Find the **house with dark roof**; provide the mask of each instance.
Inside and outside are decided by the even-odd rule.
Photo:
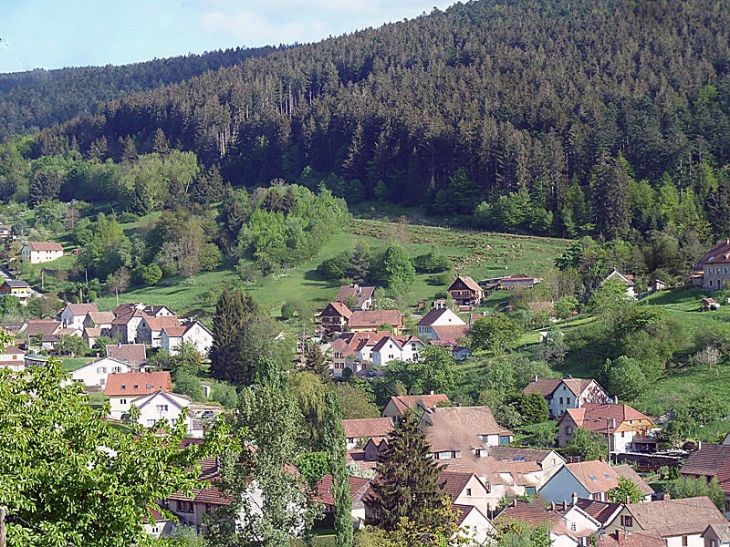
[[[725,494],[725,503],[724,510],[726,517],[730,518],[730,445],[723,444],[719,445],[701,443],[699,449],[691,453],[685,462],[680,472],[682,476],[693,478],[701,478],[709,482],[714,478],[717,479]]]
[[[627,532],[622,530],[618,530],[611,534],[599,534],[596,538],[595,547],[666,547],[667,543],[658,532],[654,531],[644,532],[645,531]]]
[[[710,524],[701,536],[703,538],[705,547],[730,547],[730,525],[722,525]]]
[[[442,471],[438,482],[441,492],[448,495],[452,503],[465,506],[472,506],[477,508],[485,515],[489,514],[489,506],[488,499],[489,489],[475,473],[468,471],[452,471],[447,469]]]
[[[431,309],[417,324],[417,332],[420,339],[430,341],[430,343],[446,346],[456,346],[459,340],[465,338],[469,332],[469,327],[461,318],[448,308],[444,307]]]
[[[312,501],[321,505],[323,515],[315,523],[315,527],[330,527],[334,526],[334,516],[336,507],[333,490],[333,478],[331,474],[326,474],[315,486]],[[370,479],[348,476],[348,485],[352,502],[352,523],[355,530],[362,529],[365,525],[366,513],[364,500],[364,496],[368,493],[371,483]]]
[[[625,505],[613,521],[606,526],[606,532],[613,535],[618,531],[629,533],[655,531],[664,539],[668,547],[704,547],[705,542],[702,536],[710,524],[720,527],[728,525],[728,521],[707,496],[700,497],[677,499],[670,499],[666,495],[664,500],[647,503],[631,504]]]
[[[29,242],[21,249],[21,257],[24,262],[28,262],[34,264],[46,262],[54,260],[63,256],[63,248],[59,243],[53,242]]]
[[[475,280],[468,276],[458,276],[447,289],[447,291],[458,306],[476,306],[480,304],[483,297],[483,290]]]
[[[558,446],[564,447],[570,444],[573,432],[580,427],[605,436],[609,445],[611,453],[632,452],[655,452],[657,441],[654,435],[656,427],[653,421],[647,416],[628,405],[609,403],[586,403],[580,408],[568,408],[558,422]]]
[[[96,313],[99,311],[96,303],[83,303],[77,304],[67,303],[59,313],[59,319],[62,323],[64,328],[71,328],[81,330],[83,330],[84,326],[83,324],[87,314],[90,313]]]
[[[595,380],[574,378],[535,378],[524,390],[525,394],[540,393],[546,400],[551,418],[561,417],[566,409],[573,408],[580,408],[587,403],[606,403],[610,400],[605,390]]]
[[[392,396],[382,412],[382,417],[398,418],[407,412],[415,412],[419,417],[427,410],[433,409],[440,405],[451,404],[448,396],[444,394],[431,394],[424,395]]]
[[[572,500],[575,494],[579,498],[601,501],[607,501],[609,492],[618,486],[620,477],[624,477],[632,481],[641,491],[648,502],[655,491],[628,465],[616,466],[609,466],[605,461],[597,460],[580,462],[567,463],[556,473],[551,477],[539,491],[540,495],[549,500],[558,503]]]
[[[181,524],[194,527],[198,530],[202,530],[207,516],[213,514],[221,507],[230,505],[233,500],[219,489],[220,479],[220,472],[217,458],[208,458],[200,461],[201,467],[201,474],[200,479],[209,483],[206,487],[193,489],[190,496],[178,492],[169,496],[165,502],[170,511],[176,516]]]
[[[146,344],[152,348],[159,348],[162,344],[162,333],[163,329],[168,328],[177,327],[181,324],[179,319],[175,316],[164,316],[158,317],[143,315],[143,316],[137,327],[136,339],[138,343]]]
[[[564,503],[558,504],[551,502],[540,496],[525,501],[516,499],[501,512],[495,519],[496,524],[506,521],[521,521],[533,527],[542,526],[547,528],[552,545],[564,547],[576,547],[588,545],[591,537],[599,530],[600,526],[599,522],[577,506]]]
[[[146,347],[142,344],[112,344],[105,347],[107,356],[118,360],[127,364],[133,369],[138,369],[146,364]]]
[[[366,311],[353,311],[347,322],[347,329],[352,332],[380,331],[386,326],[396,337],[404,327],[404,320],[402,314],[397,310],[368,310]]]
[[[411,336],[398,336],[388,331],[362,331],[360,332],[347,332],[343,333],[330,343],[332,367],[331,371],[334,377],[341,377],[344,369],[348,368],[355,374],[363,372],[371,364],[377,367],[383,367],[393,360],[412,361],[418,360],[425,345],[418,338]]]
[[[91,328],[98,328],[104,330],[109,331],[114,320],[115,316],[113,312],[107,312],[91,311],[93,312],[88,312],[82,323],[84,329]]]
[[[23,280],[18,280],[6,279],[0,286],[0,296],[4,296],[8,295],[17,298],[21,304],[25,305],[32,294],[32,290],[29,284]]]
[[[13,345],[8,344],[2,349],[0,349],[0,368],[9,368],[9,369],[17,372],[25,369],[25,351],[22,350]]]
[[[348,322],[353,313],[347,306],[340,302],[330,302],[319,315],[320,325],[325,333],[339,332],[343,332],[347,330]]]
[[[363,445],[371,440],[377,443],[387,438],[393,429],[393,422],[392,418],[383,417],[379,418],[355,419],[346,419],[342,420],[348,450],[356,447],[359,441]]]
[[[517,275],[513,276],[509,276],[500,278],[498,288],[501,290],[505,290],[526,289],[531,288],[542,282],[541,278],[532,277],[530,276]]]
[[[707,290],[714,291],[723,289],[730,286],[730,237],[720,241],[708,251],[703,256],[694,266],[690,278],[693,285],[698,285]]]
[[[362,311],[371,310],[373,303],[373,297],[377,287],[371,286],[362,286],[358,284],[354,284],[350,285],[345,285],[341,286],[334,301],[344,304],[346,301],[350,302],[354,302],[354,306],[350,307],[352,311]]]

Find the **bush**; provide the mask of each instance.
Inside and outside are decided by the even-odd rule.
[[[135,222],[139,219],[138,215],[135,214],[131,212],[124,212],[119,215],[117,219],[119,223],[130,223]]]
[[[281,308],[281,316],[284,320],[288,320],[294,318],[297,314],[297,308],[292,304],[286,301]]]
[[[187,372],[177,372],[174,384],[175,392],[186,395],[195,401],[201,401],[205,400],[205,390],[199,378]]]
[[[445,286],[449,285],[452,281],[452,277],[451,273],[447,271],[436,275],[432,275],[428,277],[426,281],[428,285],[437,286]]]
[[[438,254],[433,251],[427,254],[417,256],[414,260],[414,264],[417,272],[422,273],[435,273],[444,272],[451,269],[452,265],[451,261],[447,256]]]
[[[223,254],[215,243],[209,243],[203,247],[200,253],[199,262],[201,269],[205,271],[212,271],[218,268],[221,264],[223,260]]]
[[[238,394],[235,388],[229,384],[220,382],[213,384],[210,400],[218,402],[225,408],[235,408],[238,403]]]

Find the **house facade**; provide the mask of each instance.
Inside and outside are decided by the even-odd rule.
[[[138,397],[131,402],[139,411],[138,423],[143,426],[149,428],[160,422],[172,425],[179,419],[181,415],[185,416],[188,436],[195,438],[201,438],[203,432],[202,427],[196,429],[193,418],[188,411],[191,401],[185,396],[161,390],[156,391],[156,392]]]
[[[110,374],[127,373],[131,371],[129,365],[121,361],[110,357],[105,357],[83,366],[72,373],[72,380],[83,384],[88,387],[98,387],[102,388],[106,387],[106,382],[107,378]]]
[[[447,291],[458,306],[476,306],[480,304],[483,298],[483,290],[475,280],[467,276],[458,276],[449,287]]]
[[[696,478],[700,478],[709,482],[714,478],[716,478],[725,495],[724,513],[726,517],[730,519],[730,445],[724,443],[720,445],[701,443],[697,451],[691,453],[685,462],[680,472],[683,477]]]
[[[626,287],[626,297],[632,299],[636,298],[634,276],[629,274],[623,274],[614,268],[611,273],[602,281],[602,284],[611,281],[619,283]]]
[[[347,301],[356,303],[351,309],[354,311],[364,311],[372,309],[373,303],[373,299],[376,287],[372,286],[362,286],[357,284],[341,286],[335,299],[335,301],[343,304]]]
[[[25,369],[25,352],[13,345],[6,345],[4,349],[0,351],[0,368],[8,368],[13,371],[18,372]]]
[[[107,376],[104,394],[110,399],[110,418],[121,419],[123,415],[129,413],[132,402],[139,397],[161,391],[172,391],[172,381],[169,371],[159,372],[132,372],[113,374]]]
[[[352,315],[352,311],[343,304],[339,302],[332,302],[326,306],[319,316],[320,324],[325,333],[339,332],[343,332],[347,330],[348,321]]]
[[[201,356],[206,357],[213,343],[213,333],[198,321],[188,321],[179,326],[163,327],[161,333],[160,348],[172,355],[177,354],[178,348],[183,342],[192,344]]]
[[[95,313],[99,311],[96,303],[89,303],[75,304],[67,303],[59,314],[59,318],[64,328],[70,328],[79,330],[83,330],[84,326],[84,321],[88,313]]]
[[[654,491],[628,465],[622,466],[609,466],[605,461],[599,460],[567,463],[552,476],[538,492],[542,496],[548,500],[557,503],[572,500],[574,493],[578,497],[603,502],[608,501],[608,493],[619,485],[619,477],[623,476],[629,479],[640,488],[645,497],[645,501],[649,501]]]
[[[53,242],[30,242],[23,247],[21,251],[21,257],[23,261],[33,264],[41,263],[55,260],[63,256],[63,248],[59,243]]]
[[[0,286],[0,296],[5,296],[7,295],[12,296],[18,299],[22,305],[25,305],[32,294],[32,290],[29,284],[23,280],[14,280],[6,279]]]
[[[580,408],[587,403],[606,403],[610,400],[606,391],[594,380],[590,380],[575,378],[564,379],[560,378],[535,378],[524,390],[525,394],[540,393],[546,400],[551,418],[560,418],[565,411],[571,408]]]
[[[456,345],[458,340],[464,338],[468,335],[469,329],[468,325],[456,314],[447,307],[432,308],[417,324],[417,332],[420,339],[441,345]]]
[[[721,290],[730,286],[730,237],[720,241],[714,246],[697,262],[693,268],[691,276],[693,284],[699,285],[706,290],[713,291]]]
[[[396,337],[404,327],[404,322],[402,314],[397,310],[369,310],[367,311],[353,311],[347,322],[347,330],[354,332],[369,332],[367,331],[377,332],[383,330],[386,326]]]
[[[168,316],[156,317],[143,315],[137,327],[136,340],[139,343],[145,344],[152,348],[158,348],[162,346],[162,332],[164,328],[180,327],[180,322],[176,316]]]
[[[417,361],[425,347],[423,343],[417,337],[402,337],[387,335],[382,338],[373,348],[371,352],[372,361],[373,365],[380,367],[385,366],[392,361],[396,360],[405,361]]]

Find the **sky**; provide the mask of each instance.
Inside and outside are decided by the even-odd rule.
[[[433,8],[446,9],[455,0],[72,0],[0,0],[0,72],[13,72],[44,68],[48,69],[78,66],[116,65],[240,46],[245,47],[313,42],[369,27],[374,27],[431,12]]]

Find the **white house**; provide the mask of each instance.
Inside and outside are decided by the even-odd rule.
[[[417,326],[417,333],[419,337],[425,340],[430,340],[443,345],[454,345],[459,338],[463,338],[467,336],[469,329],[468,325],[457,315],[448,308],[444,307],[431,309],[419,322]]]
[[[104,394],[110,399],[110,418],[121,419],[123,415],[129,413],[130,407],[134,400],[144,395],[148,395],[160,391],[172,391],[172,382],[169,370],[159,372],[132,372],[113,374],[107,376]]]
[[[162,343],[162,332],[164,328],[176,327],[180,326],[180,322],[176,316],[166,316],[156,317],[145,315],[143,316],[137,327],[136,340],[140,343],[146,344],[153,348],[161,347]]]
[[[425,346],[418,338],[414,337],[392,336],[389,335],[382,338],[370,351],[373,365],[378,366],[385,366],[390,362],[395,360],[408,361],[417,361]]]
[[[12,345],[6,345],[4,351],[0,351],[0,367],[7,368],[16,372],[24,370],[25,366],[25,352]]]
[[[21,257],[24,262],[29,262],[32,264],[42,263],[54,260],[63,256],[63,248],[59,243],[53,242],[30,242],[23,247],[21,251]]]
[[[654,491],[629,465],[610,466],[603,460],[588,461],[568,463],[561,467],[545,484],[539,491],[540,495],[549,500],[558,503],[571,500],[573,496],[599,501],[607,501],[609,492],[618,486],[621,475],[630,480],[639,488],[644,496],[644,501],[649,501]]]
[[[110,357],[106,357],[84,365],[72,373],[72,377],[73,381],[82,383],[88,387],[106,387],[107,378],[110,374],[127,373],[131,370],[128,364],[122,361]]]
[[[609,281],[614,281],[625,285],[626,289],[626,297],[632,299],[636,298],[634,276],[629,274],[623,274],[614,268],[613,271],[603,280],[601,284],[605,283]]]
[[[176,355],[178,346],[183,342],[189,343],[195,346],[196,350],[204,357],[208,354],[213,342],[213,336],[210,330],[198,321],[188,321],[179,326],[166,326],[162,328],[161,337],[161,349],[165,350],[171,355]]]
[[[596,381],[591,379],[569,378],[565,379],[559,378],[535,378],[524,390],[524,394],[539,393],[545,398],[548,405],[550,417],[560,418],[567,409],[581,408],[587,403],[605,403],[609,402],[608,394]]]
[[[475,506],[456,504],[452,504],[452,509],[457,516],[458,535],[466,539],[467,547],[480,547],[484,545],[489,545],[494,533],[496,530],[494,526],[485,514]]]
[[[84,321],[88,313],[99,312],[98,307],[96,303],[85,303],[77,304],[67,303],[59,314],[59,318],[64,328],[70,328],[79,330],[83,330],[84,326]]]
[[[159,390],[152,393],[138,397],[131,402],[139,411],[138,423],[145,427],[151,427],[161,420],[165,420],[171,425],[183,414],[185,415],[188,428],[188,435],[199,438],[202,437],[202,428],[194,429],[194,421],[192,416],[188,412],[191,402],[190,398],[163,390]]]

